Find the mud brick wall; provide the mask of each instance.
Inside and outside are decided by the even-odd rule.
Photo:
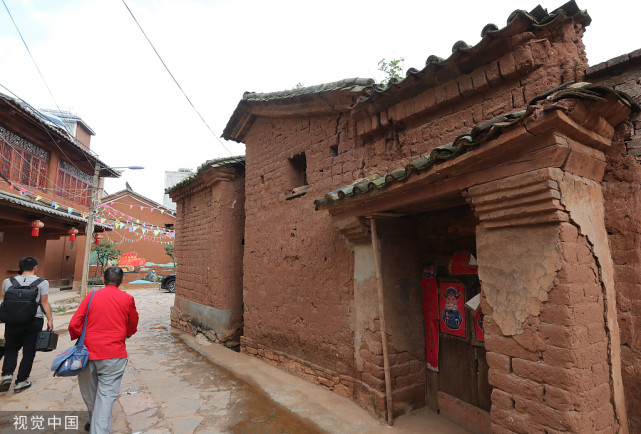
[[[176,303],[171,312],[172,325],[194,334],[201,332],[211,340],[233,345],[238,343],[243,327],[242,270],[244,225],[244,176],[236,176],[231,179],[205,184],[200,180],[193,181],[195,185],[173,194],[177,203],[176,237],[177,277]],[[211,308],[203,310],[199,305]]]
[[[621,334],[622,372],[627,404],[630,432],[641,432],[641,304],[638,300],[641,289],[641,219],[639,215],[641,208],[641,114],[634,113],[629,123],[620,127],[611,148],[606,154],[608,164],[602,185],[606,202],[606,223],[615,269],[618,315]],[[637,103],[641,103],[641,49],[594,66],[587,70],[587,80],[625,92],[634,98]]]
[[[373,351],[367,370],[357,366],[359,348],[355,348],[353,310],[354,266],[353,247],[340,236],[326,212],[314,212],[313,199],[369,175],[391,171],[470,130],[475,125],[503,113],[523,108],[532,97],[569,79],[581,79],[586,62],[581,36],[584,29],[567,21],[556,28],[517,35],[509,41],[514,50],[508,53],[489,53],[482,64],[465,73],[453,72],[446,81],[438,82],[410,98],[377,106],[376,113],[369,112],[368,103],[361,103],[349,113],[320,114],[312,116],[288,115],[286,109],[281,108],[279,117],[256,116],[243,140],[246,145],[246,211],[244,273],[244,335],[247,340],[288,356],[367,383],[378,399],[381,383],[382,358]],[[292,161],[305,154],[308,189],[305,195],[287,201],[285,197],[295,187]],[[346,105],[338,96],[329,93],[320,100],[331,106]],[[377,330],[370,330],[372,347],[379,341]]]
[[[207,274],[211,253],[212,238],[214,234],[213,227],[214,216],[213,209],[213,200],[210,189],[204,189],[192,195],[183,198],[177,202],[175,254],[178,259],[176,271],[177,283],[176,296],[184,298],[204,305],[208,299]]]
[[[563,223],[560,229],[561,268],[555,279],[547,301],[542,304],[539,317],[530,316],[525,320],[522,334],[509,337],[504,335],[489,314],[485,318],[487,361],[490,367],[489,380],[493,386],[491,411],[492,427],[495,432],[513,431],[520,432],[526,426],[530,432],[617,432],[610,398],[609,367],[607,361],[607,343],[603,312],[603,296],[598,266],[589,243],[573,224]]]

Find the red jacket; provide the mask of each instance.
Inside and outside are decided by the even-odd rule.
[[[138,316],[133,296],[120,290],[115,286],[109,285],[96,291],[90,304],[84,343],[89,350],[89,360],[97,360],[127,357],[125,339],[137,332]],[[88,304],[91,294],[88,294],[83,300],[70,321],[68,328],[72,341],[80,337],[84,323]]]

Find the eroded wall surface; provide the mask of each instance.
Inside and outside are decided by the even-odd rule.
[[[618,319],[621,333],[622,373],[631,432],[638,432],[641,428],[641,303],[638,298],[641,293],[641,219],[638,214],[641,206],[641,114],[637,113],[631,116],[630,122],[620,126],[611,147],[606,154],[607,160],[607,170],[602,184],[606,211],[605,218],[611,252],[614,263],[614,279],[617,297]],[[630,94],[636,102],[641,103],[641,49],[591,68],[587,72],[587,80]]]
[[[449,79],[410,97],[406,97],[372,114],[358,105],[354,112],[308,115],[295,114],[288,116],[286,107],[280,107],[277,117],[256,116],[243,139],[246,145],[246,215],[244,269],[244,331],[242,350],[262,358],[268,362],[351,397],[376,414],[381,414],[385,403],[380,401],[382,359],[379,348],[380,334],[376,327],[377,315],[365,321],[359,319],[359,309],[368,307],[360,298],[360,291],[367,291],[358,280],[363,266],[354,264],[363,254],[340,234],[328,213],[314,211],[313,199],[372,174],[394,170],[469,131],[476,125],[504,113],[523,108],[531,98],[568,80],[581,78],[586,61],[581,37],[582,25],[567,22],[553,28],[518,34],[508,39],[512,52],[488,54],[486,63],[450,75]],[[398,372],[408,369],[411,382],[398,381],[398,390],[420,384],[422,374],[411,371],[415,349],[400,337],[394,337],[392,344],[402,356]],[[293,185],[292,161],[299,161],[304,152],[308,188],[303,196],[287,197],[297,185]],[[393,336],[406,333],[405,329],[393,320],[388,333]],[[404,291],[399,279],[387,282],[394,291]],[[327,106],[339,105],[331,96],[323,95]],[[369,330],[361,325],[374,324]]]

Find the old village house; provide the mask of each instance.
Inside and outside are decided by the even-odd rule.
[[[426,405],[473,431],[556,432],[638,432],[641,428],[639,315],[640,221],[639,108],[639,51],[588,69],[581,37],[591,18],[572,1],[551,13],[542,8],[514,12],[503,29],[490,24],[483,28],[481,41],[472,47],[459,40],[447,60],[430,55],[423,70],[410,69],[405,79],[383,90],[367,79],[353,79],[275,93],[246,93],[227,124],[223,137],[247,144],[244,162],[221,163],[172,190],[177,205],[177,295],[171,323],[194,332],[213,328],[193,313],[204,312],[211,319],[235,308],[215,302],[228,296],[243,305],[241,350],[350,398],[379,417],[388,419]],[[199,224],[207,222],[218,238],[214,245],[199,238]],[[233,263],[236,280],[207,278]],[[243,202],[245,212],[220,220]],[[244,179],[244,189],[222,186]]]

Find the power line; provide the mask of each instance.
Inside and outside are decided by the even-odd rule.
[[[42,187],[37,185],[38,181],[33,179],[19,168],[10,160],[3,155],[0,155],[1,158],[6,161],[15,169],[25,178],[34,183],[34,185],[24,184],[21,182],[15,182],[19,185],[23,185],[43,190],[60,190],[65,191],[64,187],[53,181],[45,175],[44,179],[48,181],[52,184],[58,186],[50,188]],[[18,149],[7,141],[3,139],[3,143],[4,143],[15,151],[19,153]],[[69,197],[69,198],[83,197],[87,195],[79,194],[78,195]],[[86,182],[87,188],[82,190],[85,192],[89,190],[89,186]],[[66,191],[78,190],[80,189],[67,189]],[[68,198],[61,196],[59,196],[66,199]],[[77,178],[79,181],[85,183]]]
[[[44,77],[22,34],[9,9],[5,1],[6,0],[2,0],[4,6],[26,49],[40,76],[51,97],[59,111],[62,112],[55,98]],[[81,170],[74,165],[64,152],[47,131],[47,133],[59,149],[63,154],[76,169]],[[76,140],[71,133],[63,121],[63,126],[69,135],[75,142]],[[92,163],[83,152],[84,157],[91,165]],[[15,95],[15,94],[5,87],[1,86],[11,93]],[[18,97],[23,103],[26,103],[22,99]],[[34,109],[35,111],[39,113],[43,116],[39,111]]]
[[[195,106],[185,92],[174,76],[171,72],[151,41],[143,29],[131,10],[127,4],[125,0],[122,0],[122,2],[128,11],[138,27],[155,53],[162,64],[172,79],[191,106],[197,114],[206,127],[214,137],[227,152],[232,156],[234,155],[225,145],[215,133]]]

